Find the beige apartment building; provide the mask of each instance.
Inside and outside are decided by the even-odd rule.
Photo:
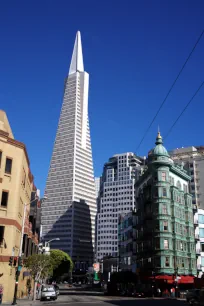
[[[36,247],[38,241],[36,234],[32,234],[32,226],[29,222],[29,205],[31,197],[31,193],[35,188],[33,181],[33,177],[30,171],[29,165],[29,161],[25,145],[21,142],[15,140],[6,115],[5,111],[0,111],[0,284],[2,284],[4,288],[3,297],[3,302],[11,302],[13,298],[15,281],[16,267],[9,266],[9,258],[12,256],[17,257],[19,253],[24,208],[24,204],[28,204],[27,208],[24,241],[30,238]],[[18,296],[20,297],[26,294],[26,275],[29,275],[22,271],[19,280],[19,289]]]

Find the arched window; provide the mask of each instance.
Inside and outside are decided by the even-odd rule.
[[[177,188],[180,189],[181,189],[181,185],[180,181],[177,181]]]

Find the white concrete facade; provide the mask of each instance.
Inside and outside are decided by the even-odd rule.
[[[120,214],[125,214],[133,210],[135,206],[135,183],[136,171],[140,169],[142,162],[140,158],[136,157],[134,153],[125,153],[123,154],[118,154],[109,159],[109,162],[105,164],[103,173],[101,186],[102,190],[101,191],[102,195],[99,200],[99,207],[97,217],[97,250],[96,254],[97,260],[101,260],[104,256],[108,255],[116,257],[118,256],[118,218]]]
[[[46,186],[45,193],[48,199],[42,203],[42,234],[45,240],[59,237],[60,241],[53,242],[53,247],[57,247],[64,250],[72,255],[73,233],[75,230],[73,223],[73,213],[72,208],[73,202],[83,202],[88,205],[90,212],[92,235],[92,242],[94,246],[95,236],[96,198],[91,145],[88,114],[88,101],[89,75],[84,70],[80,32],[77,33],[71,63],[68,77],[65,86],[63,102],[52,155]]]
[[[173,150],[174,151],[169,152],[171,156],[175,163],[184,164],[185,168],[187,168],[191,177],[191,181],[189,187],[190,192],[193,197],[192,202],[194,206],[194,214],[195,234],[196,244],[197,264],[198,276],[201,277],[204,272],[204,146],[196,147],[191,147],[181,148]]]
[[[190,191],[193,197],[193,204],[198,206],[196,207],[203,209],[204,209],[204,147],[195,147],[191,146],[193,147],[189,147],[177,149],[174,150],[169,152],[170,156],[175,161],[173,162],[181,164],[183,161],[185,168],[189,169],[189,175],[191,176]]]
[[[197,263],[198,277],[202,277],[202,276],[204,272],[204,210],[202,209],[198,209],[194,216],[194,222],[196,226],[197,224],[195,231],[195,237],[200,239],[195,239],[197,240],[196,245]]]
[[[96,196],[97,198],[99,195],[100,188],[100,184],[101,178],[100,177],[95,177],[95,182]]]

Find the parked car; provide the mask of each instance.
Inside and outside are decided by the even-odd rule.
[[[145,296],[144,292],[135,292],[134,295],[135,297],[140,298],[144,298]]]
[[[41,289],[41,301],[46,300],[56,300],[57,298],[57,294],[55,290],[55,287],[52,285],[43,285]]]
[[[59,286],[55,284],[54,286],[57,296],[60,294],[59,287]]]
[[[187,294],[186,295],[186,301],[191,304],[195,304],[195,302],[197,302],[199,298],[200,290],[201,289],[191,289],[193,290],[188,290]]]

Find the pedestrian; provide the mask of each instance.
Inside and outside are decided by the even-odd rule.
[[[31,286],[29,286],[28,289],[28,299],[30,299],[31,295]]]
[[[174,298],[175,298],[175,288],[173,286],[171,289],[171,297]]]
[[[2,284],[0,284],[0,304],[2,304],[3,294],[3,292],[4,288]]]
[[[157,288],[157,296],[160,297],[161,293],[161,292],[160,288]]]

